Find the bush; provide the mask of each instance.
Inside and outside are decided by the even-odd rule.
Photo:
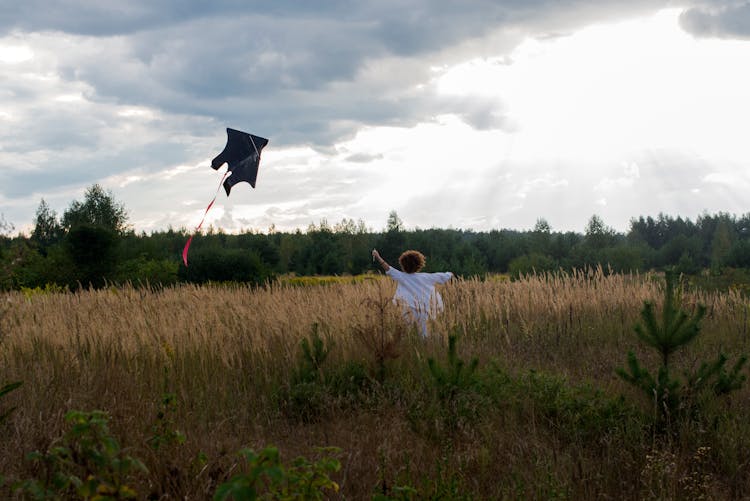
[[[252,501],[258,499],[275,499],[307,501],[325,499],[325,491],[338,492],[339,487],[337,483],[330,479],[329,475],[340,470],[341,466],[340,461],[333,456],[341,452],[335,448],[318,449],[323,457],[313,462],[304,457],[298,457],[289,466],[281,463],[279,450],[274,447],[268,447],[257,453],[251,449],[244,449],[239,453],[245,458],[246,464],[245,472],[236,475],[218,487],[213,499],[217,501],[232,499],[236,501]]]
[[[255,284],[262,284],[272,277],[271,271],[262,261],[258,254],[240,249],[200,248],[191,251],[189,266],[180,265],[178,275],[181,280],[195,283],[218,282],[227,282],[231,281]]]
[[[536,253],[523,255],[511,260],[508,266],[509,273],[513,279],[517,279],[524,275],[528,275],[538,273],[542,273],[557,270],[557,263],[549,256]]]
[[[83,499],[133,499],[137,497],[136,491],[128,484],[134,474],[147,471],[145,466],[138,460],[123,453],[116,439],[109,433],[107,413],[99,411],[87,412],[71,411],[64,417],[71,427],[60,442],[44,453],[32,452],[27,458],[40,468],[42,473],[39,477],[18,482],[14,486],[15,490],[36,499],[64,499],[76,497]]]
[[[117,276],[120,282],[130,282],[134,284],[143,284],[160,285],[165,286],[175,284],[178,279],[178,271],[179,265],[176,261],[165,259],[156,260],[140,257],[140,258],[129,260],[123,263],[118,267]]]

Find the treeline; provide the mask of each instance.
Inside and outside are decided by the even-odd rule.
[[[127,226],[127,210],[99,185],[94,185],[87,190],[83,201],[74,201],[60,218],[42,199],[38,209],[31,235],[9,236],[10,224],[2,220],[0,243],[0,288],[8,290],[24,287],[99,287],[107,283],[173,284],[179,282],[235,281],[260,283],[279,275],[330,275],[359,274],[376,269],[371,260],[370,250],[377,247],[385,259],[395,265],[403,249],[418,249],[428,257],[427,271],[449,270],[464,276],[498,273],[521,274],[601,265],[617,272],[639,271],[676,267],[680,273],[694,274],[707,269],[717,272],[726,268],[750,268],[750,213],[739,217],[725,213],[701,215],[696,221],[665,215],[633,218],[627,233],[620,233],[607,226],[599,216],[593,214],[582,233],[553,231],[544,219],[539,219],[532,230],[495,230],[484,232],[448,229],[406,229],[396,213],[391,212],[382,231],[371,231],[362,221],[344,220],[332,226],[325,221],[310,225],[306,231],[228,234],[212,229],[195,236],[191,247],[188,268],[182,264],[181,253],[188,236],[188,231],[171,229],[148,234],[135,232]]]

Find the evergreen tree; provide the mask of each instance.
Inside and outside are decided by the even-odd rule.
[[[395,263],[401,252],[405,250],[405,244],[406,240],[403,223],[399,217],[395,210],[390,212],[387,220],[385,233],[378,239],[377,247],[384,258],[387,262]],[[426,250],[420,249],[424,252]]]
[[[705,306],[699,304],[693,314],[689,314],[681,308],[681,297],[679,291],[675,286],[676,274],[670,270],[666,275],[666,284],[661,315],[657,315],[654,302],[646,301],[641,312],[641,323],[637,324],[634,329],[639,339],[659,353],[661,363],[655,376],[648,370],[642,367],[634,352],[629,351],[627,369],[619,368],[615,371],[621,378],[643,391],[650,403],[655,403],[657,421],[663,426],[672,419],[682,417],[694,417],[699,410],[700,401],[697,397],[703,390],[710,389],[715,396],[723,395],[741,387],[746,377],[741,371],[747,360],[746,356],[741,356],[729,373],[725,368],[727,357],[720,353],[715,361],[701,364],[697,371],[692,374],[685,373],[685,380],[675,375],[671,362],[672,355],[678,350],[686,346],[700,334],[700,323],[705,314]]]
[[[725,265],[730,253],[732,246],[732,232],[729,221],[725,218],[720,218],[716,225],[711,242],[711,267],[715,270],[719,270]]]
[[[63,230],[62,226],[58,221],[56,212],[50,208],[44,199],[41,200],[36,212],[34,228],[31,235],[31,239],[38,247],[42,255],[46,255],[48,248],[52,245],[59,242],[63,235]]]

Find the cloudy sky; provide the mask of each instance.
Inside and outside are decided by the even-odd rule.
[[[735,0],[444,0],[278,1],[24,0],[2,6],[0,19],[0,213],[19,230],[28,232],[42,197],[59,215],[92,184],[100,183],[128,208],[132,227],[142,232],[197,225],[224,172],[210,169],[210,160],[224,148],[227,126],[271,139],[263,154],[256,189],[243,182],[227,198],[222,190],[206,222],[227,231],[304,228],[325,219],[332,225],[344,218],[361,219],[373,230],[382,230],[390,210],[396,210],[408,228],[529,229],[542,217],[557,231],[582,231],[593,213],[621,232],[633,216],[665,214],[695,218],[703,212],[750,212],[750,63],[750,2]]]

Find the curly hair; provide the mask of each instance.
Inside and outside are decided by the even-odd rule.
[[[400,265],[403,271],[407,273],[414,273],[420,271],[425,265],[426,260],[424,255],[418,251],[414,250],[407,250],[400,255],[399,260]]]

